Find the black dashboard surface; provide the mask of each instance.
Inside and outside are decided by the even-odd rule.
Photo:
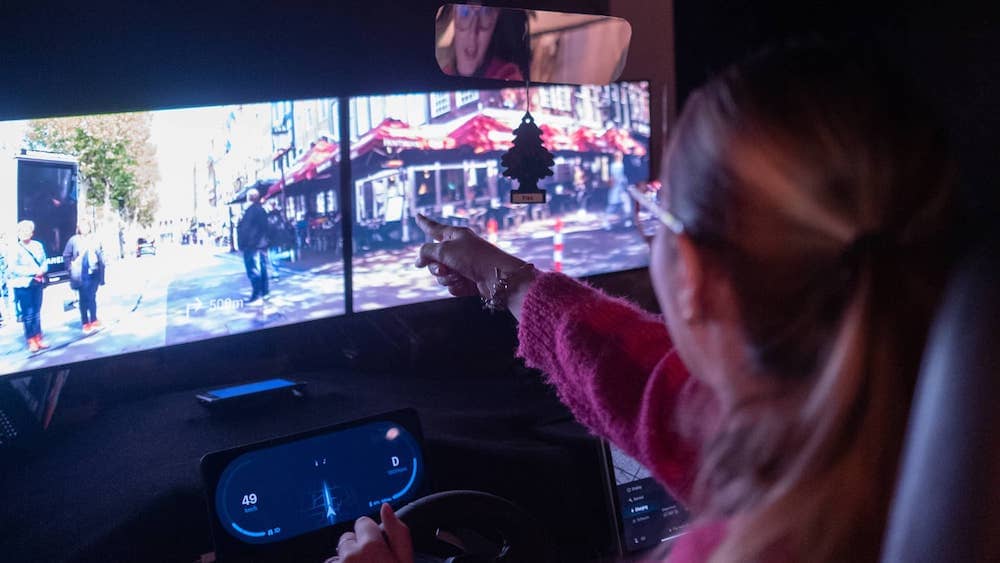
[[[490,377],[469,369],[464,375],[421,377],[411,374],[375,374],[336,370],[295,375],[308,383],[309,399],[261,410],[215,417],[194,402],[194,390],[164,394],[108,407],[86,422],[64,426],[49,434],[43,446],[3,465],[3,501],[0,547],[6,561],[191,561],[211,549],[210,527],[198,471],[199,457],[208,452],[405,407],[415,407],[423,425],[432,490],[477,489],[508,497],[545,521],[567,561],[597,557],[613,540],[601,473],[601,460],[594,439],[572,421],[549,387],[528,369]]]

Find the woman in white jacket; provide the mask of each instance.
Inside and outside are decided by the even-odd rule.
[[[40,315],[45,277],[47,270],[47,257],[44,247],[40,242],[32,240],[35,227],[33,221],[21,221],[17,227],[18,241],[9,249],[8,270],[9,286],[14,289],[15,299],[20,309],[24,327],[25,338],[30,352],[35,353],[48,347],[42,339]]]

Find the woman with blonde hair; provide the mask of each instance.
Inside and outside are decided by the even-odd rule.
[[[34,354],[49,347],[42,338],[41,323],[40,317],[45,279],[48,269],[48,259],[43,245],[33,239],[35,227],[34,222],[25,220],[17,224],[17,241],[9,251],[9,284],[14,290],[16,305],[19,308],[24,329],[25,339],[30,353]]]
[[[520,356],[544,373],[578,420],[649,467],[657,479],[690,507],[696,519],[668,555],[669,561],[878,561],[916,377],[930,319],[953,254],[952,169],[942,133],[896,76],[871,60],[821,44],[805,44],[764,52],[723,72],[690,97],[668,145],[662,178],[669,196],[657,213],[664,225],[653,242],[650,273],[664,317],[655,316],[562,275],[542,272],[464,230],[421,221],[437,241],[422,247],[419,260],[455,295],[481,295],[497,306],[506,306],[519,321]],[[344,561],[401,561],[399,546],[410,539],[389,511],[383,510],[385,536],[370,534],[370,521],[359,522],[359,534],[342,539]]]

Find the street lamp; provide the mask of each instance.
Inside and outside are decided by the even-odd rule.
[[[282,212],[287,214],[287,197],[285,179],[285,159],[287,154],[291,152],[294,158],[295,152],[295,140],[294,101],[289,102],[288,110],[282,118],[280,126],[273,126],[271,130],[272,138],[281,136],[290,135],[288,145],[280,150],[275,158],[278,159],[282,187],[281,194]]]
[[[285,180],[285,166],[284,164],[286,155],[293,149],[290,147],[286,147],[279,150],[275,158],[278,162],[280,174],[280,180],[282,188],[281,193],[282,210],[287,213],[287,201],[287,196]]]

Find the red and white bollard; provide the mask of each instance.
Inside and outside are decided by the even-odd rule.
[[[498,221],[494,218],[490,218],[487,222],[487,238],[490,243],[494,245],[497,245],[499,241],[498,232]]]
[[[563,224],[561,217],[555,219],[554,229],[553,264],[553,270],[556,272],[562,272],[563,253],[564,247],[562,230]]]

